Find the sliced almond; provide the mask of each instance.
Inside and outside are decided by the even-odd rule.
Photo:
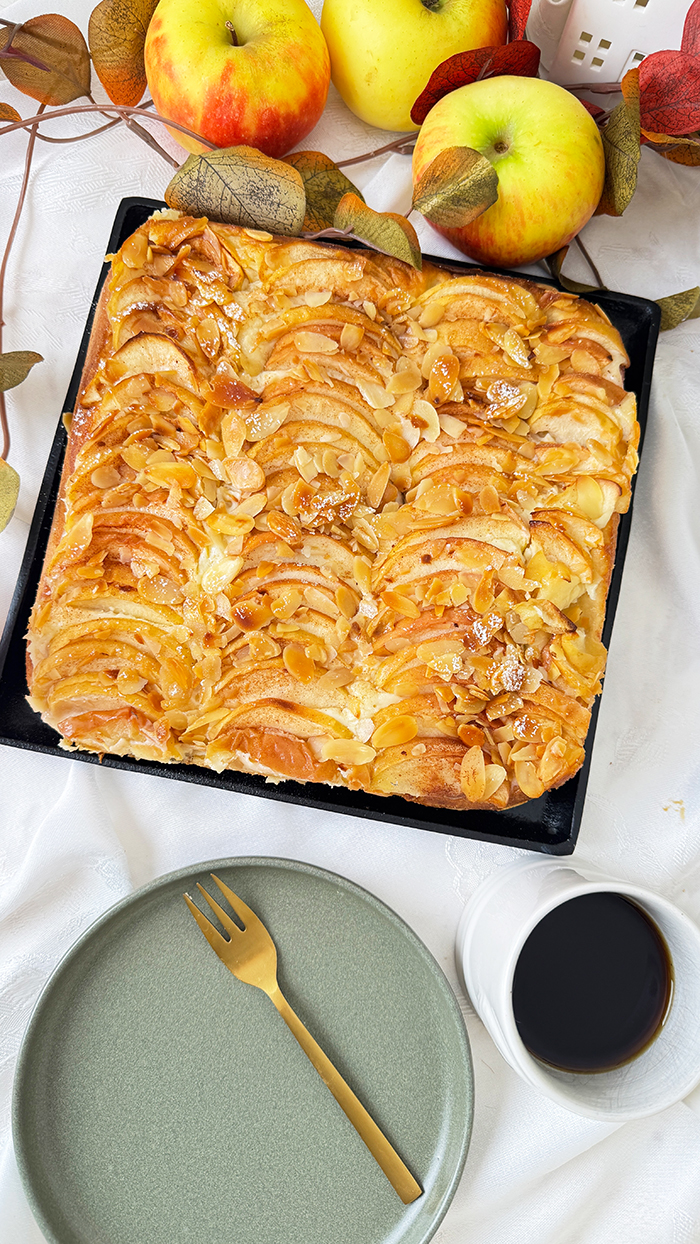
[[[354,593],[344,584],[341,584],[335,594],[335,599],[342,615],[347,619],[352,619],[357,612],[358,607],[358,603]]]
[[[446,307],[446,303],[435,299],[431,299],[419,316],[419,323],[424,329],[433,328],[443,319]]]
[[[268,527],[271,531],[292,548],[301,546],[302,541],[302,530],[298,522],[292,517],[279,511],[273,510],[268,515]]]
[[[248,492],[255,492],[263,488],[265,481],[265,475],[263,470],[257,462],[245,456],[227,457],[224,462],[226,473],[231,484],[238,493]]]
[[[340,344],[342,349],[347,352],[352,352],[356,350],[361,343],[364,336],[364,330],[361,326],[347,323],[343,327],[340,338]]]
[[[411,414],[411,421],[420,428],[422,437],[429,443],[435,442],[439,438],[441,427],[437,413],[433,404],[423,399],[414,402]]]
[[[292,677],[303,683],[308,683],[314,678],[315,666],[313,661],[298,643],[287,643],[283,652],[283,661],[286,668]]]
[[[394,395],[378,384],[370,381],[366,381],[362,379],[358,379],[357,386],[362,396],[368,404],[374,409],[385,409],[393,405],[394,401]]]
[[[410,363],[408,367],[396,372],[387,382],[387,391],[393,394],[400,395],[411,393],[421,387],[422,380],[420,372],[415,363]]]
[[[466,424],[450,414],[440,412],[438,415],[439,425],[442,431],[447,435],[453,439],[459,438],[465,430]]]
[[[221,420],[221,437],[225,452],[227,457],[238,457],[247,435],[246,424],[239,414],[232,410],[228,410]]]
[[[420,615],[420,609],[412,600],[398,591],[389,589],[381,594],[381,600],[386,606],[402,616],[413,619],[417,619]]]
[[[254,409],[246,413],[245,419],[247,439],[254,443],[271,436],[282,426],[290,410],[290,405],[287,401],[275,404],[262,403]]]
[[[371,564],[368,559],[360,555],[356,555],[353,560],[353,574],[356,581],[363,593],[368,594],[371,592]]]
[[[334,739],[325,741],[321,748],[322,760],[333,760],[344,766],[352,766],[368,764],[375,759],[376,753],[374,748],[357,740]]]
[[[279,655],[281,651],[280,645],[266,632],[251,632],[248,637],[250,654],[252,659],[258,661],[270,660]]]
[[[396,715],[383,723],[376,729],[371,737],[371,745],[377,750],[406,743],[415,737],[418,731],[418,725],[415,717],[409,714]]]
[[[317,291],[309,290],[304,293],[304,300],[306,304],[311,307],[316,307],[324,305],[330,301],[332,294],[332,290],[319,290]]]
[[[169,487],[174,483],[185,489],[194,487],[197,477],[192,465],[188,462],[178,461],[164,462],[149,463],[145,469],[145,473],[149,479],[160,486]]]
[[[500,765],[496,764],[486,764],[484,772],[485,780],[484,787],[483,798],[487,800],[499,789],[507,777],[506,769]]]
[[[387,429],[383,434],[383,443],[392,462],[397,463],[403,463],[407,461],[411,453],[411,449],[408,443],[400,433],[391,429]]]
[[[337,352],[339,347],[337,342],[323,333],[305,330],[299,330],[294,335],[294,343],[298,351],[302,353],[319,354],[332,354]]]
[[[460,785],[465,796],[470,803],[477,803],[483,801],[486,782],[484,755],[481,748],[475,745],[467,750],[462,760],[460,768]]]
[[[222,590],[230,584],[240,571],[244,563],[243,557],[225,557],[216,562],[206,570],[202,577],[202,588],[207,594],[214,595]]]
[[[116,487],[121,481],[121,477],[116,469],[112,466],[107,465],[96,468],[91,474],[90,479],[93,486],[101,490]]]
[[[450,346],[443,342],[435,342],[428,346],[424,356],[421,368],[421,372],[424,379],[428,379],[434,363],[439,357],[446,356],[452,356],[452,351]]]
[[[538,775],[534,764],[530,761],[525,761],[519,762],[515,761],[515,774],[516,780],[521,790],[527,797],[535,799],[541,796],[544,791],[544,786]]]
[[[374,510],[378,509],[389,481],[391,470],[389,462],[384,462],[377,470],[372,477],[367,488],[367,502]]]
[[[429,372],[428,397],[431,402],[441,404],[449,400],[453,393],[459,377],[459,361],[454,354],[438,356],[434,361]]]

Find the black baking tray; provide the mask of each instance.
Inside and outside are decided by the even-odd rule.
[[[263,777],[232,772],[218,773],[195,766],[151,762],[85,752],[68,752],[58,747],[59,736],[26,703],[25,637],[53,517],[67,437],[63,422],[59,420],[32,522],[27,545],[0,646],[0,743],[94,764],[150,774],[396,824],[557,855],[573,853],[582,814],[600,699],[596,701],[586,742],[584,766],[572,779],[536,800],[506,811],[458,812],[414,804],[399,797],[379,797],[318,784],[266,783]],[[642,440],[647,419],[653,362],[660,321],[660,310],[654,302],[620,293],[601,291],[586,296],[603,307],[621,335],[631,360],[625,385],[636,393]],[[116,251],[124,241],[154,210],[165,206],[162,202],[136,197],[121,200],[108,243],[108,254]],[[620,519],[615,564],[608,596],[603,642],[609,646],[631,523],[631,510]],[[70,412],[75,404],[97,300],[108,270],[105,264],[98,282],[63,409]],[[437,258],[433,261],[457,273],[475,267]],[[557,286],[557,282],[537,276],[536,281]],[[510,272],[503,275],[520,276],[524,273]]]

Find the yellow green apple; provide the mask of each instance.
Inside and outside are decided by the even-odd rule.
[[[324,0],[321,23],[331,57],[332,80],[347,106],[366,123],[389,130],[411,131],[419,127],[410,118],[411,108],[437,66],[452,55],[479,47],[504,44],[507,36],[507,18],[505,0]]]
[[[480,263],[513,268],[543,258],[569,242],[590,219],[602,194],[605,174],[604,150],[597,125],[582,104],[570,92],[547,80],[515,76],[502,76],[471,83],[444,96],[429,113],[419,133],[413,156],[414,187],[439,153],[449,147],[470,147],[489,159],[498,174],[498,200],[464,227],[436,228],[455,245]]]
[[[145,45],[146,77],[156,108],[161,115],[190,129],[220,147],[243,145],[254,147],[275,158],[284,155],[310,132],[324,109],[330,78],[330,64],[325,40],[311,11],[302,0],[160,0],[149,25]],[[203,151],[202,145],[173,130],[173,134],[189,151]]]

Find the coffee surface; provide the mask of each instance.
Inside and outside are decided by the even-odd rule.
[[[658,1034],[667,1013],[672,987],[671,960],[664,940],[653,921],[631,901],[613,892],[580,896],[560,905],[542,919],[527,939],[516,965],[513,986],[514,1015],[522,1041],[533,1056],[557,1068],[574,1072],[601,1072],[620,1066],[640,1054]]]

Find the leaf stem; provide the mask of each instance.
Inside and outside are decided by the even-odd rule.
[[[601,290],[606,288],[596,265],[587,249],[581,240],[580,235],[576,235],[574,241],[584,257],[596,280],[598,286]]]
[[[46,105],[41,104],[34,124],[31,128],[26,152],[23,179],[17,206],[0,267],[0,354],[2,350],[3,305],[4,283],[10,253],[16,234],[27,191],[32,158],[38,129],[39,119]],[[0,428],[2,432],[2,459],[6,461],[10,450],[10,435],[6,409],[4,392],[0,392]]]
[[[142,116],[147,119],[159,121],[170,129],[175,129],[194,139],[210,150],[217,150],[216,144],[212,143],[180,124],[169,120],[154,112],[148,111],[140,107],[128,107],[108,102],[104,104],[72,105],[52,109],[51,113],[42,117],[40,113],[20,121],[11,123],[0,128],[0,135],[24,128],[31,128],[35,123],[48,119],[85,113],[98,113],[105,116],[116,112],[120,118],[135,116]]]
[[[37,130],[37,139],[47,143],[60,144],[70,143],[80,141],[94,136],[110,129],[122,123],[122,118],[115,118],[104,125],[78,135],[73,135],[61,138],[40,134]]]
[[[412,134],[407,134],[406,136],[395,140],[381,147],[359,156],[340,161],[335,161],[337,167],[341,168],[364,162],[390,151],[400,151],[409,144],[411,144],[410,150],[412,150],[416,140],[416,135]]]

